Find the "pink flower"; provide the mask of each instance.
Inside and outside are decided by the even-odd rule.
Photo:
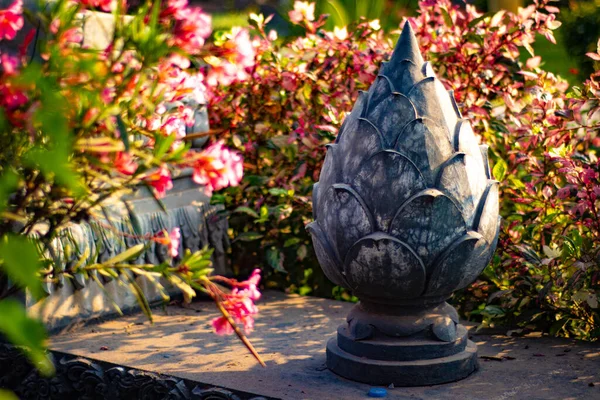
[[[241,180],[243,175],[243,165],[241,156],[237,153],[231,151],[224,146],[221,141],[210,146],[198,155],[193,162],[193,181],[199,184],[206,186],[206,192],[210,195],[215,190],[219,190],[228,186],[237,186]]]
[[[146,181],[153,187],[156,194],[158,198],[162,198],[166,195],[166,191],[172,189],[173,185],[170,172],[166,165],[162,165],[157,171],[147,176]]]
[[[130,153],[126,152],[117,152],[115,157],[114,164],[115,169],[121,173],[125,175],[133,175],[136,171],[138,166],[136,162],[132,158]]]
[[[174,133],[175,133],[177,139],[183,139],[186,135],[185,123],[183,119],[182,119],[177,116],[169,116],[163,124],[161,129],[165,134],[169,136]]]
[[[4,10],[0,10],[0,40],[4,39],[11,40],[15,38],[17,32],[23,27],[24,21],[22,14],[23,12],[22,4],[22,0],[15,0],[10,7]]]
[[[259,300],[262,295],[258,289],[258,285],[260,281],[261,277],[261,269],[255,269],[247,280],[239,283],[240,291],[237,287],[233,289],[235,293],[245,296],[254,301]]]
[[[114,88],[108,88],[108,87],[103,89],[100,95],[101,100],[107,105],[111,103],[115,94],[115,92]]]
[[[103,10],[108,12],[112,11],[113,3],[117,3],[113,0],[80,0],[81,4],[87,7],[95,8],[99,8]]]
[[[235,26],[227,36],[228,40],[222,47],[223,54],[219,58],[215,57],[208,57],[204,60],[210,65],[206,81],[208,86],[215,87],[219,85],[227,86],[235,82],[239,82],[247,80],[250,76],[248,70],[255,65],[256,59],[256,51],[250,37],[248,30]]]
[[[179,254],[179,248],[181,236],[180,229],[179,227],[174,227],[176,228],[173,228],[169,235],[170,239],[169,248],[169,252],[170,256],[174,258],[178,256]]]
[[[211,325],[212,325],[217,335],[230,335],[234,333],[233,327],[231,326],[226,317],[222,316],[214,319],[211,321]]]
[[[299,23],[305,20],[308,21],[314,21],[315,17],[314,15],[315,9],[315,3],[311,3],[302,1],[294,1],[294,9],[288,13],[291,22],[295,23]]]
[[[13,87],[9,84],[0,84],[0,104],[8,111],[12,111],[26,104],[29,100],[23,91]]]
[[[6,75],[15,75],[18,69],[19,62],[18,58],[7,54],[1,54],[0,57],[0,65],[2,66],[3,70]]]
[[[259,311],[254,302],[260,298],[261,294],[258,290],[258,285],[261,279],[260,275],[261,271],[259,269],[255,269],[246,281],[238,282],[231,280],[230,283],[235,286],[232,290],[230,294],[226,294],[221,304],[227,311],[237,324],[242,324],[246,333],[250,333],[254,327],[254,317]],[[225,317],[220,317],[212,320],[212,325],[218,335],[225,335],[232,334],[233,330],[229,323]]]
[[[181,20],[186,18],[186,14],[188,10],[188,0],[166,0],[166,7],[161,11],[160,15],[161,19],[167,19],[171,17],[175,18],[177,20]]]
[[[175,25],[173,46],[174,45],[189,53],[196,54],[204,44],[205,39],[210,36],[212,29],[212,23],[211,16],[205,13],[199,8],[187,8],[182,19],[177,21]]]
[[[181,235],[179,227],[174,227],[168,235],[166,231],[161,232],[158,237],[154,237],[154,241],[160,244],[168,247],[168,253],[170,257],[174,258],[179,255],[179,250]]]
[[[253,67],[256,53],[253,45],[250,39],[250,35],[248,30],[238,27],[233,27],[231,32],[235,46],[236,50],[236,59],[237,63],[244,67]]]
[[[295,75],[292,73],[287,71],[282,73],[282,87],[286,90],[292,92],[296,90],[297,86],[297,79]]]

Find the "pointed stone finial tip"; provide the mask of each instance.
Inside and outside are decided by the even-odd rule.
[[[422,65],[424,62],[411,24],[409,20],[407,20],[403,26],[401,34],[397,42],[391,59],[400,62],[406,59],[415,62],[416,65]]]

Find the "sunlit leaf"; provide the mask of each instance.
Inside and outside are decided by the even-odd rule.
[[[22,348],[32,362],[42,374],[49,375],[54,372],[54,368],[53,364],[45,350],[47,335],[43,324],[38,320],[33,319],[27,316],[24,306],[15,300],[10,299],[0,300],[0,331],[14,344],[18,346],[23,346]]]
[[[35,298],[41,298],[44,294],[37,274],[41,267],[38,250],[36,246],[26,237],[17,235],[6,235],[0,239],[0,268],[7,273],[9,277],[19,284],[27,288]]]
[[[145,249],[146,245],[142,243],[140,243],[113,257],[103,263],[103,264],[108,265],[118,264],[138,257]]]

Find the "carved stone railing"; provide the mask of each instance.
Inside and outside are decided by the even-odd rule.
[[[95,271],[90,272],[102,282],[102,288],[93,277],[85,279],[82,274],[73,274],[71,270],[84,254],[89,254],[88,264],[105,261],[141,242],[141,237],[155,236],[179,226],[181,232],[180,255],[187,249],[194,251],[207,247],[213,249],[212,261],[215,272],[222,275],[230,275],[226,260],[226,251],[229,245],[227,219],[219,213],[224,207],[209,205],[210,199],[203,193],[203,189],[191,180],[189,171],[185,171],[173,181],[174,187],[162,201],[166,212],[161,209],[147,188],[141,188],[127,200],[140,231],[134,231],[129,212],[122,202],[104,209],[103,217],[72,225],[66,228],[52,244],[50,255],[53,259],[53,269],[47,272],[43,287],[49,296],[37,303],[28,293],[25,299],[29,312],[42,318],[48,328],[55,330],[75,322],[116,313],[113,301],[123,312],[136,307],[138,302],[133,294],[117,282],[100,275]],[[169,259],[166,246],[150,243],[147,250],[130,263],[147,263],[158,264]],[[136,279],[150,302],[160,301],[162,297],[154,284],[141,276]],[[73,278],[65,278],[63,272],[69,273]],[[168,282],[161,283],[169,289]]]

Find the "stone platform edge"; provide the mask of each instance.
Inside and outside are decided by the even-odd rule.
[[[21,350],[7,343],[0,342],[0,388],[12,391],[21,399],[96,399],[126,399],[229,400],[276,400],[277,398],[257,395],[252,393],[225,388],[209,384],[128,367],[53,350],[48,351],[56,367],[56,375],[49,377],[42,377]]]

